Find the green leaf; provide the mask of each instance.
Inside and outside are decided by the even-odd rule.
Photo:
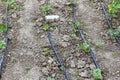
[[[77,44],[77,49],[82,49],[83,48],[83,44]]]
[[[98,68],[94,70],[93,69],[92,74],[93,76],[98,79],[102,79],[103,78],[101,72],[102,71]]]
[[[85,52],[89,52],[90,51],[90,47],[88,43],[83,43],[83,49]]]
[[[42,28],[45,30],[48,30],[49,29],[49,25],[48,24],[44,24],[46,25]]]
[[[5,48],[6,42],[3,40],[4,41],[0,41],[0,48]]]
[[[19,7],[19,5],[15,3],[13,4],[12,5],[14,10],[17,10]]]
[[[109,33],[112,37],[114,34],[115,33],[113,29],[109,29]]]
[[[6,25],[4,24],[0,24],[0,33],[6,31]]]

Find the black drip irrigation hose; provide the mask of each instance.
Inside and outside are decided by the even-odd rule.
[[[8,24],[8,5],[6,5],[6,13],[5,13],[5,16],[6,16],[5,23],[6,24],[6,34],[5,35],[6,44],[4,50],[2,51],[2,55],[0,60],[0,74],[2,69],[3,62],[6,54],[6,55],[7,49],[8,48],[8,27],[9,27],[9,24]],[[1,75],[1,74],[0,75]]]
[[[64,73],[66,79],[69,80],[70,80],[69,76],[66,70],[60,57],[56,49],[51,36],[50,31],[50,26],[49,24],[49,29],[47,31],[49,41],[53,51],[56,57],[58,62],[60,65],[60,66],[62,69]],[[46,6],[49,5],[49,0],[46,0]],[[47,12],[47,16],[49,14],[48,10]]]
[[[89,54],[90,52],[90,56],[93,62],[97,69],[98,67],[99,69],[99,66],[94,55],[92,50],[90,48]],[[82,39],[84,43],[88,43],[85,37],[84,36],[82,31],[79,27],[78,25],[78,28],[77,28],[79,32],[79,35]],[[73,19],[74,23],[77,23],[78,22],[76,16],[76,8],[77,7],[73,6]],[[101,80],[105,80],[103,79],[98,79]]]
[[[102,0],[97,0],[99,1],[103,11],[103,13],[105,17],[107,24],[110,29],[112,29],[112,27],[111,23],[107,14],[107,12],[105,8],[104,3],[103,4]],[[120,41],[119,37],[115,34],[112,35],[115,37],[115,38],[118,44],[120,45]]]

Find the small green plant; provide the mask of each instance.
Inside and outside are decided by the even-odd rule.
[[[75,34],[71,34],[70,37],[75,40],[77,39],[77,35]]]
[[[43,51],[46,56],[49,55],[54,54],[53,51],[48,48],[44,48],[44,50]]]
[[[101,72],[101,71],[98,67],[96,70],[95,68],[92,72],[92,75],[97,79],[102,79],[103,78]]]
[[[120,26],[118,26],[117,31],[112,30],[114,29],[109,29],[109,33],[112,37],[114,34],[117,35],[119,38],[120,36]]]
[[[77,23],[73,23],[73,26],[74,32],[78,32],[78,30],[77,30],[79,26],[80,28],[80,22],[75,22]]]
[[[46,5],[48,6],[42,6],[41,8],[44,13],[44,15],[47,15],[47,11],[48,11],[52,10],[52,6],[50,5]]]
[[[20,7],[19,6],[17,3],[14,3],[11,5],[15,11],[16,10]]]
[[[49,29],[49,25],[47,24],[45,24],[43,28],[44,30],[48,30]]]
[[[49,76],[47,80],[56,80],[54,78],[50,77]]]
[[[90,51],[90,47],[88,43],[83,43],[83,49],[85,52],[89,52]]]
[[[110,3],[108,6],[109,12],[111,16],[116,16],[116,15],[118,11],[119,8],[120,10],[120,0],[113,0],[111,5]]]
[[[6,25],[4,24],[0,24],[0,33],[6,31]]]
[[[77,47],[75,48],[79,49],[83,49],[83,44],[77,44]]]
[[[79,44],[77,45],[77,49],[82,49],[86,52],[89,52],[90,51],[90,47],[88,43],[82,43],[84,44]]]
[[[113,29],[109,29],[108,31],[111,36],[113,36],[115,32],[114,31]]]
[[[3,39],[1,42],[0,40],[0,48],[5,48],[6,43]]]

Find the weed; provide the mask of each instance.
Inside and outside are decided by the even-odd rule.
[[[0,24],[0,33],[6,31],[6,25],[4,24]]]
[[[44,48],[44,50],[43,51],[46,56],[52,54],[54,54],[53,51],[48,48]]]
[[[6,43],[3,39],[1,42],[0,40],[0,48],[5,48]]]
[[[47,80],[56,80],[54,78],[50,77],[49,76]]]
[[[96,70],[95,68],[92,72],[92,75],[97,79],[102,79],[103,78],[101,72],[101,71],[98,67]]]

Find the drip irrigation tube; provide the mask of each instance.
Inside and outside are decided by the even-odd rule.
[[[92,50],[90,48],[89,54],[90,52],[90,56],[92,60],[96,67],[97,68],[99,68],[99,66],[94,55]],[[79,27],[77,28],[79,32],[79,36],[81,37],[84,43],[88,43],[82,32],[82,31]],[[74,23],[78,22],[76,16],[76,8],[77,7],[73,6],[73,19]],[[99,79],[102,80],[104,79]]]
[[[69,76],[66,70],[60,57],[56,49],[51,36],[50,31],[50,26],[49,24],[49,29],[47,31],[49,41],[53,51],[56,57],[58,62],[63,70],[65,77],[67,80],[70,80]],[[46,0],[46,6],[49,5],[49,0]],[[49,14],[48,10],[47,12],[47,16]]]
[[[2,65],[7,51],[8,43],[8,26],[9,28],[8,21],[8,5],[6,5],[6,11],[5,15],[6,17],[5,21],[6,27],[6,32],[5,36],[6,44],[4,50],[2,51],[2,55],[0,61],[0,73],[2,69]]]
[[[103,13],[105,17],[107,24],[110,29],[112,29],[112,27],[111,23],[107,14],[107,12],[103,3],[102,0],[97,0],[99,1],[103,11]],[[112,35],[115,37],[115,38],[118,44],[120,45],[120,41],[119,37],[115,34]]]

